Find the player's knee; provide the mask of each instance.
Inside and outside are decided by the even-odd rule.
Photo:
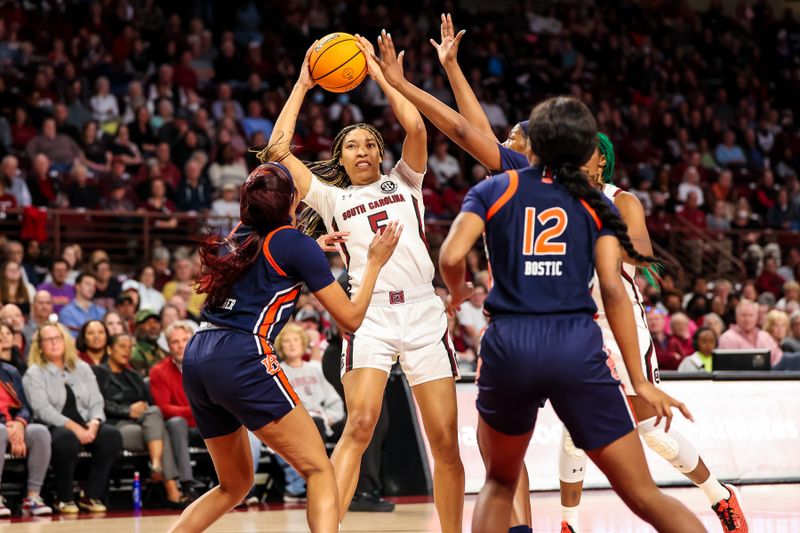
[[[570,434],[565,429],[563,433],[562,444],[562,449],[565,456],[571,459],[577,459],[586,458],[586,454],[584,450],[576,446],[573,441]]]
[[[348,415],[345,430],[349,437],[357,443],[366,447],[372,439],[373,432],[377,421],[378,413],[374,413],[368,410],[362,411],[351,411]]]
[[[251,465],[246,469],[239,469],[236,475],[226,476],[220,476],[220,490],[228,495],[237,502],[243,499],[252,487],[254,482],[254,473]]]
[[[655,427],[655,418],[651,418],[639,423],[638,430],[648,447],[661,456],[682,473],[692,472],[697,466],[699,461],[699,454],[692,444],[678,431],[673,428],[668,434],[660,427]]]
[[[436,460],[455,462],[460,461],[458,443],[458,438],[457,433],[450,431],[434,431],[428,432],[428,437],[430,444],[432,453]]]

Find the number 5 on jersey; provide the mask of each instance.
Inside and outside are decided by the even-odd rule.
[[[527,256],[536,255],[566,255],[566,242],[552,242],[563,234],[567,226],[568,221],[566,212],[562,208],[556,207],[548,208],[537,215],[535,207],[527,207],[525,211],[525,217],[523,247],[522,253]],[[542,226],[546,226],[555,220],[555,224],[544,229],[537,235],[536,227],[536,221]]]

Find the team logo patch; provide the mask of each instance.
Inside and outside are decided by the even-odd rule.
[[[381,189],[383,193],[388,194],[394,193],[397,189],[397,184],[392,181],[386,181],[382,183],[381,184]]]

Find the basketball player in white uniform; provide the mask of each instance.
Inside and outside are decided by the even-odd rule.
[[[597,322],[602,331],[605,348],[609,355],[610,364],[624,387],[638,420],[638,432],[647,445],[685,475],[702,490],[719,518],[725,532],[747,533],[748,527],[734,487],[722,484],[712,475],[695,448],[679,431],[673,428],[665,432],[662,424],[656,427],[655,412],[635,395],[618,345],[607,320],[595,273],[592,294],[598,309]],[[635,196],[620,189],[609,182],[613,174],[614,154],[612,142],[603,134],[599,134],[598,148],[584,169],[593,185],[602,191],[617,207],[638,252],[652,256],[652,247],[645,223],[643,207]],[[559,473],[561,484],[562,516],[562,533],[578,532],[578,512],[587,457],[585,453],[574,445],[568,432],[564,428],[559,462]],[[642,295],[635,282],[636,266],[623,262],[621,275],[633,307],[640,348],[642,368],[645,377],[656,386],[660,383],[659,373],[654,346],[647,325]]]
[[[402,157],[388,175],[381,174],[380,167],[383,156],[383,139],[374,127],[364,124],[350,125],[337,135],[332,148],[332,159],[307,166],[291,154],[289,145],[304,96],[314,83],[310,78],[307,55],[298,80],[275,125],[268,148],[261,154],[266,158],[279,160],[291,170],[299,195],[321,220],[325,231],[350,233],[342,247],[351,281],[359,280],[365,268],[369,242],[391,221],[400,221],[404,229],[393,257],[380,274],[367,316],[357,332],[345,334],[341,371],[348,416],[343,435],[332,456],[339,491],[340,519],[344,516],[356,487],[361,457],[368,444],[381,409],[386,382],[392,364],[398,359],[419,405],[434,461],[434,497],[442,532],[460,532],[464,497],[464,473],[458,450],[455,385],[458,372],[443,303],[433,290],[434,270],[424,233],[424,210],[421,187],[427,161],[427,137],[424,123],[417,109],[387,84],[372,58],[368,58],[369,73],[385,93],[398,120],[406,132]],[[371,44],[362,39],[362,45],[371,48]]]

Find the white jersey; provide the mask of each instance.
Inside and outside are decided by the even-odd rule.
[[[629,298],[633,306],[634,317],[637,327],[647,329],[647,325],[645,311],[643,305],[643,297],[635,281],[636,271],[636,266],[623,262],[621,276],[622,280]],[[596,270],[592,282],[592,296],[598,308],[598,325],[602,328],[610,330],[610,326],[607,320],[603,304]],[[605,184],[603,192],[613,203],[615,198],[622,190],[612,184]]]
[[[424,174],[415,172],[401,159],[390,172],[369,185],[340,188],[327,185],[314,175],[304,202],[320,215],[328,231],[351,232],[343,248],[352,290],[357,290],[366,270],[368,249],[377,230],[386,226],[392,221],[400,221],[404,229],[394,254],[380,272],[374,292],[389,292],[407,290],[423,286],[431,286],[435,271],[428,251],[424,230],[424,207],[422,199],[421,187]]]

